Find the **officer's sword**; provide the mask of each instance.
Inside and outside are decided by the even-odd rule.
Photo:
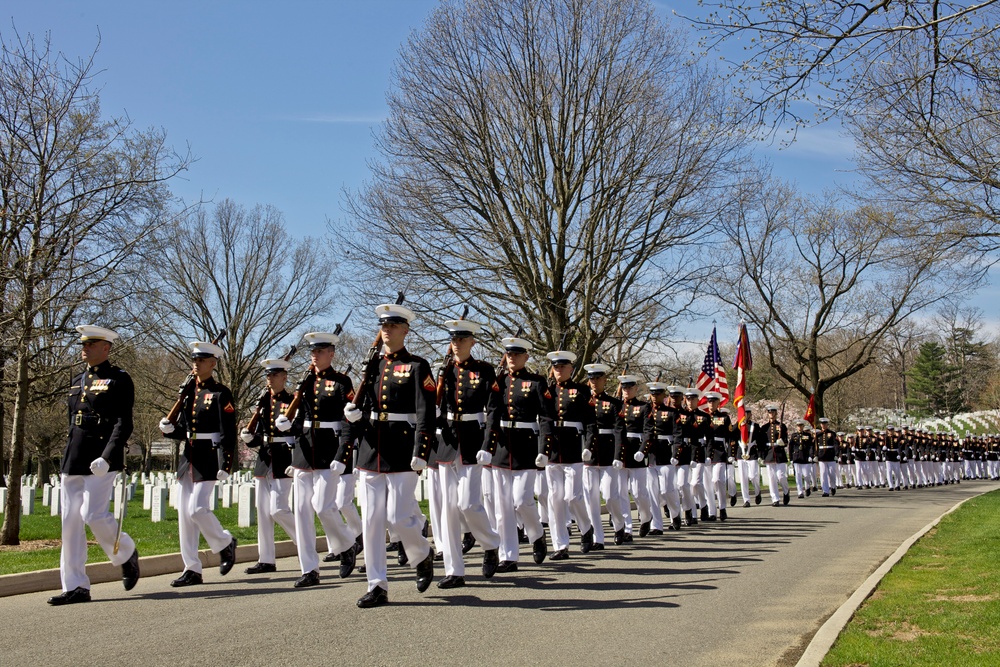
[[[123,530],[124,521],[127,511],[127,502],[126,481],[128,473],[127,464],[127,444],[126,451],[122,454],[125,461],[123,464],[122,477],[121,510],[119,518],[118,527],[113,549],[113,554],[117,555],[119,551],[120,541]]]

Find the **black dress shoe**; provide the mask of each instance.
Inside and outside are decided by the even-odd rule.
[[[835,496],[836,494],[836,488],[831,488],[831,492],[830,490],[831,495]]]
[[[749,501],[745,501],[743,505],[744,508],[748,508],[751,506]]]
[[[708,521],[709,519],[708,508],[706,507],[701,507],[700,512],[700,517],[701,521]]]
[[[385,605],[389,603],[387,590],[377,586],[356,601],[359,608],[370,608]]]
[[[557,551],[550,556],[550,560],[554,561],[565,560],[569,558],[568,549],[562,549]]]
[[[649,532],[651,523],[649,520],[645,522],[641,523],[639,531],[639,537],[641,538],[647,536]]]
[[[597,543],[595,542],[591,547],[591,551],[598,551],[605,550],[605,545],[602,543]]]
[[[717,520],[717,516],[715,515],[710,515],[704,520],[711,522],[713,522]]]
[[[784,493],[783,495],[783,499],[782,501],[784,505],[788,505],[790,500],[789,493]]]
[[[501,573],[518,572],[518,563],[515,561],[501,561],[496,569],[497,573]]]
[[[462,552],[463,554],[467,553],[476,545],[476,541],[474,536],[470,531],[464,534],[462,542]]]
[[[581,549],[582,553],[587,553],[592,549],[593,544],[594,529],[592,525],[589,530],[581,536]]]
[[[199,585],[203,583],[202,577],[201,573],[193,572],[195,571],[185,570],[180,577],[170,582],[170,587],[182,587],[194,585]]]
[[[828,497],[831,495],[828,493],[824,493],[823,492],[822,497]]]
[[[806,488],[805,491],[806,498],[811,496],[811,492],[810,488]]]
[[[759,505],[761,502],[761,494],[758,492],[755,497],[755,504]]]
[[[681,520],[679,516],[671,518],[671,522],[667,529],[674,531],[679,531],[681,528]]]
[[[517,531],[518,537],[518,544],[528,544],[529,540],[523,527],[518,527]]]
[[[90,602],[91,598],[90,591],[82,587],[78,587],[70,591],[64,592],[59,595],[51,597],[47,600],[47,603],[54,606],[59,606],[63,605]]]
[[[464,577],[459,576],[449,575],[438,582],[437,587],[441,589],[451,589],[465,586],[466,584]]]
[[[404,566],[408,564],[408,556],[402,544],[401,543],[398,550],[397,561],[398,566]]]
[[[772,505],[772,507],[779,507],[780,505],[780,503],[778,502],[773,502]]]
[[[403,548],[401,542],[395,541],[387,543],[386,547],[386,551],[398,551]]]
[[[339,562],[341,557],[340,554],[328,553],[322,559],[323,563],[335,562]]]
[[[443,552],[439,551],[436,551],[434,555],[434,560],[439,562],[443,561]]]
[[[122,564],[122,578],[124,589],[128,591],[132,590],[137,583],[140,577],[139,557],[137,549],[134,549],[133,553],[127,561]]]
[[[416,587],[418,592],[423,593],[428,589],[433,579],[434,572],[433,557],[433,552],[429,551],[426,557],[421,562],[416,565]]]
[[[615,531],[614,540],[614,545],[623,545],[625,538],[625,533],[624,528]]]
[[[482,568],[482,573],[485,579],[492,578],[496,572],[499,565],[498,549],[485,550],[484,554]]]
[[[628,532],[626,532],[624,538],[624,543],[629,544],[633,542],[633,537],[632,533]]]
[[[660,536],[664,534],[662,529],[651,529],[648,533],[649,536]]]
[[[545,559],[547,555],[547,545],[544,534],[533,542],[532,552],[533,550],[533,559],[536,564],[541,564]]]
[[[304,588],[319,585],[320,582],[318,570],[314,570],[302,575],[294,584],[294,588]]]
[[[733,494],[730,498],[730,507],[731,507],[735,506],[737,501],[737,496]]]
[[[234,537],[229,545],[220,552],[220,562],[219,569],[220,575],[226,575],[231,570],[235,563],[236,555],[237,539]]]
[[[684,510],[684,515],[683,526],[689,526],[693,525],[692,522],[693,518],[691,510]]]
[[[356,546],[352,544],[349,548],[340,554],[339,578],[348,578],[355,568],[356,562]]]
[[[245,569],[245,573],[249,574],[272,573],[276,572],[276,565],[271,563],[263,563],[259,562],[252,566]]]
[[[719,520],[722,521],[726,521],[728,517],[726,509],[722,508],[721,508],[719,512]]]
[[[358,535],[355,541],[356,548],[354,553],[359,554],[364,551],[364,546],[363,533],[362,535]]]

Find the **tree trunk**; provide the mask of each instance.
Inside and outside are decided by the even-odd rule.
[[[21,477],[24,465],[24,448],[26,413],[28,402],[29,375],[28,358],[25,341],[21,339],[17,356],[17,388],[12,422],[10,480],[3,524],[0,528],[0,545],[19,545],[21,505]]]

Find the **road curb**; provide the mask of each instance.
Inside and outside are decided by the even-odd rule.
[[[817,631],[797,663],[795,667],[818,667],[838,637],[861,605],[874,591],[880,582],[917,541],[938,524],[946,516],[954,512],[966,502],[996,489],[988,489],[961,501],[940,515],[909,538],[873,572],[845,603],[838,608]]]
[[[4,575],[0,575],[0,598],[23,594],[61,590],[60,569],[50,569]],[[156,576],[173,573],[179,573],[184,569],[181,553],[174,553],[140,557],[140,570],[143,577]],[[121,568],[105,561],[86,565],[86,572],[92,584],[113,582],[121,579]],[[236,563],[256,562],[258,555],[257,544],[237,546]],[[296,556],[296,546],[289,540],[275,543],[275,552],[276,558]],[[218,566],[219,557],[208,549],[199,551],[199,557],[205,569]],[[327,551],[327,543],[325,537],[317,537],[317,552],[323,554]]]

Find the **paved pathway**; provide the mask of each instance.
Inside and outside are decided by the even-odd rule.
[[[412,569],[390,566],[390,607],[359,611],[354,601],[367,590],[360,574],[341,582],[334,567],[325,565],[321,587],[296,591],[290,587],[298,574],[295,559],[279,560],[279,573],[262,577],[244,575],[240,564],[224,579],[214,568],[206,569],[204,586],[178,590],[168,588],[169,576],[144,578],[130,594],[117,583],[94,585],[91,604],[52,608],[44,604],[49,593],[0,598],[0,655],[5,665],[188,665],[332,665],[349,658],[354,665],[643,665],[647,664],[729,666],[793,664],[817,628],[902,541],[962,499],[1000,486],[990,481],[903,492],[845,490],[833,498],[793,499],[789,507],[732,508],[729,522],[709,524],[584,556],[575,552],[569,561],[534,566],[525,544],[520,572],[484,581],[479,575],[480,548],[468,554],[468,587],[454,591],[415,592]]]

